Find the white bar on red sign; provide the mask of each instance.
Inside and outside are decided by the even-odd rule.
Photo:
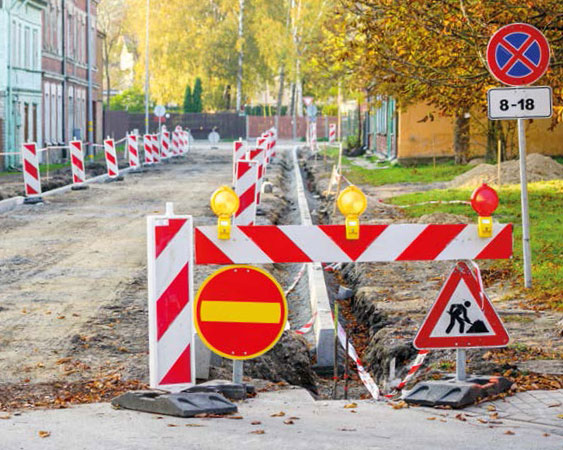
[[[153,164],[154,160],[152,154],[153,149],[152,148],[152,139],[150,135],[144,135],[143,140],[144,148],[145,160],[145,164]]]
[[[79,185],[85,182],[86,179],[85,172],[84,158],[83,145],[81,141],[70,141],[70,147],[71,167],[73,178],[73,185]]]
[[[137,135],[133,134],[127,135],[127,140],[129,159],[129,164],[131,168],[139,168],[140,166],[138,139]]]
[[[156,135],[152,135],[152,151],[153,159],[155,163],[160,163],[161,161],[160,147],[159,142],[158,135],[154,134]]]
[[[513,253],[513,240],[512,225],[494,224],[492,238],[479,238],[477,225],[422,224],[394,224],[390,225],[361,225],[359,240],[350,241],[346,239],[346,227],[339,225],[307,226],[276,226],[232,227],[230,240],[219,240],[216,226],[198,227],[196,231],[196,256],[197,264],[259,264],[282,263],[315,263],[384,262],[403,261],[464,260],[509,259]]]
[[[193,226],[191,216],[176,216],[172,215],[148,218],[148,272],[149,352],[150,388],[178,392],[195,384],[196,376],[193,316],[192,310],[193,298]]]
[[[168,158],[171,156],[170,151],[170,133],[167,131],[163,131],[161,134],[161,143],[162,157],[164,158]]]
[[[253,161],[240,160],[237,164],[236,176],[235,191],[240,200],[239,210],[235,214],[234,225],[254,225],[256,218],[257,197],[258,175],[259,162]]]
[[[36,143],[25,143],[22,147],[23,170],[25,190],[26,197],[40,196],[42,192],[40,174],[39,160]]]
[[[119,172],[117,155],[115,147],[114,139],[108,139],[104,141],[105,156],[107,168],[107,173],[109,177],[114,178],[119,177]]]

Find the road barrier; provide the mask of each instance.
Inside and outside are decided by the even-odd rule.
[[[243,160],[239,160],[236,165],[236,176],[235,191],[240,200],[240,205],[238,210],[235,214],[235,224],[240,225],[254,225],[256,220],[256,214],[258,195],[258,182],[259,166],[256,161]]]
[[[170,150],[170,134],[168,131],[164,130],[161,134],[161,144],[162,154],[163,158],[167,159],[171,157]]]
[[[248,149],[248,143],[241,139],[233,143],[233,185],[237,185],[236,184],[237,163],[246,156]]]
[[[115,143],[113,139],[106,139],[104,142],[104,146],[105,156],[107,168],[107,173],[110,178],[115,179],[119,177],[119,170],[116,150],[115,147]]]
[[[158,135],[150,135],[150,137],[152,144],[152,155],[154,163],[157,164],[161,162],[161,158],[159,142]]]
[[[139,153],[138,136],[135,134],[127,134],[127,144],[129,159],[129,164],[132,169],[137,169],[141,166],[140,162]]]
[[[70,147],[71,167],[73,179],[73,184],[78,187],[83,185],[86,180],[84,158],[83,146],[82,141],[70,141]]]
[[[26,197],[32,199],[40,199],[42,191],[41,186],[41,180],[37,147],[38,146],[34,143],[23,144],[23,167],[24,181]]]
[[[143,138],[144,153],[145,157],[144,159],[146,165],[152,165],[154,162],[153,156],[152,139],[150,135],[146,134]]]

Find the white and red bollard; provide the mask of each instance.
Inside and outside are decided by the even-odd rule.
[[[235,214],[234,224],[243,226],[254,225],[256,220],[256,214],[258,195],[258,185],[259,163],[256,161],[244,160],[240,159],[236,165],[236,175],[235,192],[239,198],[240,204],[238,211]]]
[[[194,385],[196,380],[193,315],[192,309],[193,299],[193,276],[194,270],[193,247],[193,224],[191,216],[175,216],[173,210],[173,205],[168,203],[165,216],[153,216],[148,218],[148,282],[149,346],[150,388],[178,392]]]
[[[143,138],[144,152],[145,160],[145,164],[150,165],[154,164],[153,154],[152,139],[151,135],[146,134]]]
[[[172,153],[174,156],[178,156],[180,154],[179,147],[179,133],[176,131],[175,130],[172,134],[172,142],[171,149]]]
[[[105,156],[107,168],[107,173],[110,178],[111,179],[115,180],[119,178],[119,172],[117,155],[115,147],[115,143],[113,139],[105,139],[104,144]]]
[[[23,203],[32,204],[40,203],[43,201],[41,197],[42,192],[41,183],[39,161],[37,147],[36,143],[25,143],[22,147],[22,155],[23,169],[25,192],[26,198]]]
[[[311,150],[316,152],[318,145],[317,130],[317,126],[316,122],[312,122],[310,126],[310,134]]]
[[[139,153],[138,136],[134,134],[128,135],[126,140],[128,148],[129,162],[130,168],[134,169],[138,169],[141,167]]]
[[[165,130],[161,132],[161,141],[162,157],[166,159],[170,158],[171,157],[170,148],[170,132],[169,132]]]
[[[234,142],[233,147],[233,185],[236,185],[236,181],[237,165],[238,161],[244,158],[247,152],[246,143],[241,139]]]
[[[328,143],[332,145],[336,143],[337,133],[337,125],[335,124],[330,124],[329,127],[329,136]]]
[[[152,145],[152,154],[154,163],[159,163],[161,162],[161,158],[159,142],[158,135],[151,135]]]
[[[83,145],[82,141],[71,141],[69,145],[70,149],[71,167],[73,179],[73,185],[72,190],[83,190],[88,188],[83,184],[86,180],[85,167]]]
[[[252,161],[256,161],[258,164],[258,172],[257,195],[257,201],[258,206],[261,202],[261,192],[263,181],[265,174],[265,166],[266,162],[265,155],[265,148],[256,148],[258,149],[250,150],[247,154],[247,159]]]

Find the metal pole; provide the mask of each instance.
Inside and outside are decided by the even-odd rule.
[[[349,383],[349,334],[347,331],[346,335],[346,339],[345,360],[345,376],[344,374],[345,382],[344,393],[344,397],[347,401],[348,397]]]
[[[91,0],[87,0],[87,32],[88,40],[87,47],[88,69],[87,78],[88,76],[88,121],[87,125],[88,133],[88,147],[87,154],[92,156],[93,152],[94,135],[93,134],[93,96],[92,63],[92,39],[93,39],[91,31],[92,24],[91,13]]]
[[[498,148],[497,153],[497,168],[498,184],[500,187],[501,183],[501,174],[502,154],[502,143],[500,139],[499,138],[497,145]]]
[[[525,287],[529,289],[532,285],[531,255],[530,240],[530,227],[529,220],[528,197],[527,174],[527,168],[526,155],[527,157],[526,145],[525,124],[524,119],[518,119],[519,152],[520,156],[520,169],[521,191],[522,215],[523,237],[523,251],[524,269]]]
[[[338,376],[338,334],[339,312],[339,305],[335,300],[334,307],[334,328],[335,332],[334,339],[334,362],[333,383],[333,387],[332,398],[335,399],[337,398]]]
[[[243,361],[239,360],[233,360],[233,383],[238,384],[242,384],[243,380]]]
[[[150,85],[149,74],[149,24],[150,26],[149,18],[150,4],[150,0],[146,0],[146,43],[145,66],[145,134],[149,134],[149,89]]]
[[[467,377],[466,370],[466,349],[456,349],[456,381],[466,381]]]

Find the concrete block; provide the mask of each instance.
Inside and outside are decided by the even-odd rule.
[[[196,365],[196,378],[198,379],[209,380],[209,375],[211,362],[211,358],[212,352],[206,347],[197,333],[195,333],[194,336],[195,353]]]

